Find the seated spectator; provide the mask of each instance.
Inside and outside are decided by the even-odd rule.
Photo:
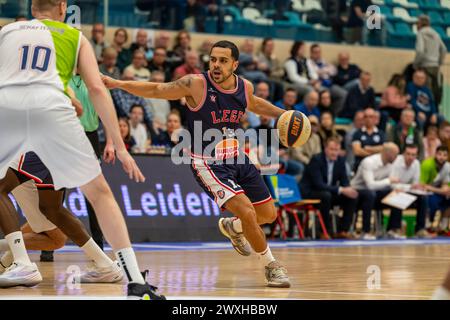
[[[206,6],[200,1],[196,0],[188,0],[186,4],[185,17],[183,21],[184,29],[194,32],[205,32],[205,22],[207,15],[208,11]]]
[[[450,123],[446,121],[442,121],[440,125],[439,126],[439,137],[441,141],[442,144],[446,146],[450,151]],[[450,161],[450,155],[449,153],[449,157],[448,161]]]
[[[400,114],[403,109],[411,107],[408,101],[409,97],[405,94],[406,88],[406,81],[403,76],[398,74],[394,74],[389,82],[388,87],[384,91],[381,100],[380,104],[380,108],[384,111],[388,113],[391,118],[396,122],[398,122],[400,118]]]
[[[167,56],[166,60],[170,67],[172,72],[174,67],[178,66],[182,64],[182,62],[178,56],[172,51],[174,50],[170,50],[170,45],[171,37],[169,33],[165,31],[159,31],[158,35],[155,38],[155,43],[154,47],[157,48],[164,48],[166,51]]]
[[[153,57],[153,49],[149,46],[148,39],[148,35],[147,31],[143,29],[139,29],[136,34],[136,39],[134,40],[136,41],[131,44],[130,49],[131,53],[133,54],[138,50],[144,53],[145,62],[146,61],[150,61]]]
[[[237,73],[241,75],[245,78],[252,82],[257,83],[261,81],[267,81],[268,78],[265,72],[268,70],[269,66],[263,63],[259,63],[257,58],[254,53],[254,39],[246,39],[242,45],[239,57],[239,65],[237,71]]]
[[[363,127],[365,122],[364,111],[357,111],[354,118],[350,128],[347,132],[345,136],[345,147],[344,149],[346,150],[347,162],[349,166],[349,168],[353,168],[354,167],[354,163],[355,157],[354,157],[352,145],[353,137],[356,131],[357,131]]]
[[[276,102],[275,105],[280,108],[287,110],[298,110],[299,106],[297,103],[298,96],[296,90],[292,88],[288,88],[285,92],[282,100]]]
[[[208,39],[204,41],[203,40],[202,44],[198,50],[200,63],[201,64],[200,68],[203,70],[209,70],[210,54],[212,48],[214,44],[213,40]]]
[[[304,173],[301,183],[301,190],[303,198],[320,199],[320,211],[323,217],[326,228],[329,234],[332,234],[330,219],[330,211],[333,205],[338,205],[343,208],[344,213],[343,222],[336,237],[343,238],[352,238],[348,233],[354,216],[357,202],[358,193],[354,188],[350,187],[349,179],[346,172],[345,165],[345,159],[339,156],[341,142],[337,137],[331,137],[325,143],[324,152],[313,156]]]
[[[153,128],[160,130],[166,130],[166,124],[167,118],[171,111],[171,107],[168,100],[151,98],[148,98],[144,100],[147,102],[149,110],[153,117]],[[159,71],[152,72],[150,82],[163,83],[165,79],[164,78],[165,76],[163,72]]]
[[[150,145],[150,141],[148,137],[147,127],[143,124],[144,110],[143,106],[139,105],[133,105],[130,109],[129,124],[130,122],[130,133],[136,143],[134,147],[134,153],[145,153],[147,149]]]
[[[392,168],[391,175],[394,179],[398,179],[398,182],[403,185],[409,185],[410,190],[423,190],[423,187],[419,184],[420,178],[420,162],[417,160],[419,152],[418,146],[413,144],[409,144],[405,146],[403,154],[398,156],[394,162]],[[425,229],[426,212],[427,204],[427,200],[426,196],[421,195],[417,195],[417,200],[411,205],[417,209],[415,232],[417,237],[424,238],[430,237],[428,233]],[[388,237],[396,239],[402,239],[406,237],[401,234],[402,210],[394,208],[392,208],[387,229],[388,231]]]
[[[423,161],[421,165],[420,182],[425,185],[425,189],[433,193],[428,200],[430,224],[433,224],[436,212],[440,210],[442,215],[449,206],[448,199],[450,195],[448,192],[448,181],[446,182],[447,177],[450,171],[450,164],[447,160],[449,154],[447,146],[443,146],[438,147],[434,158],[430,158]]]
[[[263,71],[267,74],[268,77],[272,79],[281,80],[284,75],[284,69],[281,63],[277,57],[274,52],[275,46],[275,41],[271,38],[265,38],[262,43],[261,50],[257,56],[259,66],[266,66]]]
[[[419,69],[414,72],[413,77],[413,81],[407,84],[407,93],[410,97],[410,102],[413,108],[416,113],[416,121],[421,129],[423,129],[427,123],[438,124],[437,109],[435,104],[433,95],[430,89],[426,85],[427,79],[427,75],[423,70]]]
[[[346,90],[337,85],[333,84],[333,78],[337,73],[336,67],[332,64],[326,62],[322,57],[322,52],[321,47],[317,44],[313,44],[310,49],[310,56],[311,64],[314,68],[319,78],[322,87],[327,88],[330,90],[332,97],[333,110],[339,111],[342,110],[347,94]]]
[[[198,54],[194,51],[187,51],[185,57],[185,63],[182,65],[176,68],[174,72],[173,79],[174,81],[179,79],[184,76],[190,74],[198,74],[202,72],[202,71],[199,67],[199,61]]]
[[[173,111],[168,115],[167,120],[166,130],[154,130],[152,133],[152,138],[151,138],[153,146],[161,146],[172,147],[178,142],[178,138],[175,131],[182,128],[181,123],[181,118],[178,112]]]
[[[113,42],[111,45],[116,51],[118,55],[117,58],[117,66],[121,73],[129,65],[131,64],[132,58],[132,53],[129,48],[125,48],[125,44],[127,43],[128,39],[128,33],[125,28],[120,28],[115,31],[114,36]]]
[[[415,115],[414,111],[411,109],[404,109],[401,114],[400,120],[397,125],[391,127],[387,134],[387,141],[393,142],[399,146],[401,152],[403,153],[405,146],[413,144],[418,146],[419,151],[419,158],[423,160],[424,153],[422,141],[422,135],[420,130],[416,126],[414,121]]]
[[[95,23],[92,28],[91,33],[91,38],[90,42],[94,50],[97,60],[98,63],[101,63],[102,59],[102,53],[105,48],[109,47],[109,43],[105,40],[105,28],[103,24],[101,23]]]
[[[121,75],[121,73],[119,69],[116,65],[117,61],[117,51],[112,47],[107,47],[109,48],[105,48],[102,54],[102,62],[99,67],[100,72],[105,75],[111,77],[115,79],[120,79]]]
[[[158,71],[163,73],[164,75],[164,81],[162,82],[167,82],[171,81],[172,77],[172,72],[170,63],[167,60],[167,51],[165,48],[161,47],[156,47],[154,50],[153,59],[149,62],[148,67],[148,68],[152,74],[154,71]]]
[[[124,90],[120,89],[112,89],[111,93],[116,111],[119,117],[128,117],[130,109],[134,105],[140,105],[144,107],[145,111],[144,118],[144,122],[149,129],[152,123],[151,124],[152,115],[150,111],[144,98],[133,95]],[[122,80],[127,81],[133,81],[135,80],[133,72],[130,70],[125,70],[122,76]]]
[[[424,154],[424,159],[433,158],[435,157],[436,150],[440,145],[441,147],[441,140],[439,139],[438,132],[438,128],[434,125],[429,125],[426,130],[425,138],[424,136],[423,138]]]
[[[130,132],[130,125],[128,121],[128,118],[124,117],[120,117],[118,121],[120,130],[121,136],[125,144],[125,146],[128,152],[133,152],[133,149],[136,144],[136,143]]]
[[[322,89],[319,93],[319,103],[318,107],[320,112],[322,113],[326,111],[332,112],[333,116],[335,115],[331,107],[332,101],[330,91],[327,89]]]
[[[322,148],[320,138],[318,134],[319,126],[319,120],[316,116],[312,115],[308,117],[311,125],[311,135],[307,142],[303,145],[297,148],[289,148],[289,157],[293,160],[300,162],[304,165],[308,165],[312,157],[317,154],[322,152]]]
[[[350,54],[347,52],[340,52],[338,55],[338,61],[337,72],[332,81],[337,85],[343,88],[348,91],[349,90],[358,84],[358,80],[360,76],[361,70],[356,64],[350,64]]]
[[[371,75],[369,72],[363,71],[360,76],[359,80],[358,85],[351,88],[348,92],[344,106],[344,108],[341,112],[337,112],[340,116],[344,118],[353,119],[356,111],[361,110],[368,108],[375,108],[375,92],[371,85]]]
[[[303,103],[296,106],[296,110],[301,112],[305,114],[307,116],[314,115],[319,118],[320,118],[320,112],[318,107],[319,97],[318,93],[316,91],[312,91],[305,95],[304,101]]]
[[[270,100],[270,88],[268,83],[263,81],[262,81],[255,86],[255,96],[266,100]],[[258,115],[250,111],[247,111],[246,113],[250,128],[254,128],[258,127],[261,123],[260,119]]]
[[[328,139],[332,137],[336,137],[341,140],[341,148],[344,146],[342,137],[340,135],[336,129],[334,123],[334,119],[332,114],[330,111],[326,111],[320,115],[320,128],[318,133],[320,137],[322,146],[324,149],[325,143]],[[344,152],[346,151],[344,150],[340,150]]]
[[[379,153],[383,148],[383,144],[385,141],[385,134],[376,127],[376,113],[374,109],[369,108],[364,111],[364,126],[353,134],[352,145],[353,153],[355,157],[355,161],[353,170],[356,172],[359,165],[362,160],[366,157],[375,154]]]
[[[350,35],[349,42],[353,44],[356,43],[363,44],[363,30],[366,17],[366,12],[368,8],[372,3],[372,0],[352,0],[350,3],[350,11],[347,23],[347,27],[348,27],[350,31]]]
[[[314,68],[311,63],[311,60],[307,59],[305,55],[305,43],[301,41],[297,41],[292,45],[290,53],[290,58],[286,60],[285,65],[284,63],[285,75],[284,80],[291,84],[296,90],[302,96],[309,92],[313,90],[320,90],[321,84],[316,73]]]
[[[173,50],[173,55],[172,59],[173,63],[173,68],[175,68],[184,63],[185,59],[185,53],[192,50],[191,45],[191,37],[189,32],[185,30],[180,30],[182,31],[179,31],[175,39],[175,44]]]
[[[146,67],[147,64],[144,52],[140,50],[136,50],[133,54],[132,64],[125,68],[124,72],[132,72],[133,76],[134,77],[136,81],[149,81],[150,79],[151,73]]]
[[[367,157],[363,160],[351,182],[351,186],[357,190],[359,195],[357,208],[362,210],[363,214],[363,232],[361,236],[362,240],[374,240],[377,238],[370,234],[371,226],[371,218],[372,210],[376,208],[381,208],[381,201],[387,194],[391,192],[391,185],[400,182],[397,178],[391,176],[392,164],[396,159],[399,152],[398,146],[393,143],[390,142],[383,144],[381,152]]]

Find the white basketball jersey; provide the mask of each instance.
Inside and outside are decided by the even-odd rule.
[[[57,89],[60,93],[65,95],[69,80],[76,70],[81,37],[81,32],[61,22],[49,20],[32,20],[23,22],[18,22],[7,25],[0,30],[0,89],[11,87],[41,85],[48,86]]]

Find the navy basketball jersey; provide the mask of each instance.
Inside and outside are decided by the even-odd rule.
[[[248,105],[248,99],[245,81],[236,75],[236,87],[230,90],[226,90],[219,87],[212,79],[208,71],[200,74],[204,81],[204,88],[203,99],[196,107],[188,106],[190,111],[187,112],[187,117],[188,129],[191,135],[191,157],[207,159],[213,158],[221,160],[237,156],[239,151],[239,144],[234,134],[234,130],[240,128],[240,121],[245,112]],[[205,131],[209,129],[214,129],[219,130],[222,134],[222,141],[206,141],[195,136],[194,131],[194,122],[201,122],[201,128],[202,138]],[[216,146],[209,152],[205,153],[205,149],[212,143]]]

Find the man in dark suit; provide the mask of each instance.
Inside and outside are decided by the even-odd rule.
[[[348,232],[353,219],[356,208],[358,193],[356,190],[349,186],[350,185],[345,164],[345,158],[339,156],[341,149],[341,143],[339,137],[330,137],[325,143],[324,152],[317,154],[312,158],[305,171],[301,183],[301,190],[303,198],[317,199],[321,199],[320,210],[322,215],[327,229],[330,234],[330,211],[333,205],[337,205],[341,206],[344,212],[344,216],[338,232],[335,236],[337,238],[352,238]]]

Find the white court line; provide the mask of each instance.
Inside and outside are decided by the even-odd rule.
[[[370,257],[379,258],[383,258],[406,259],[416,259],[439,260],[450,261],[450,257],[446,258],[447,257],[425,256],[413,256],[391,255],[387,255],[373,254],[375,255],[367,254],[356,254],[334,253],[324,253],[302,252],[289,252],[286,254],[290,255],[294,255],[317,256],[334,256],[341,257],[339,256],[350,257],[357,257],[372,258]]]

